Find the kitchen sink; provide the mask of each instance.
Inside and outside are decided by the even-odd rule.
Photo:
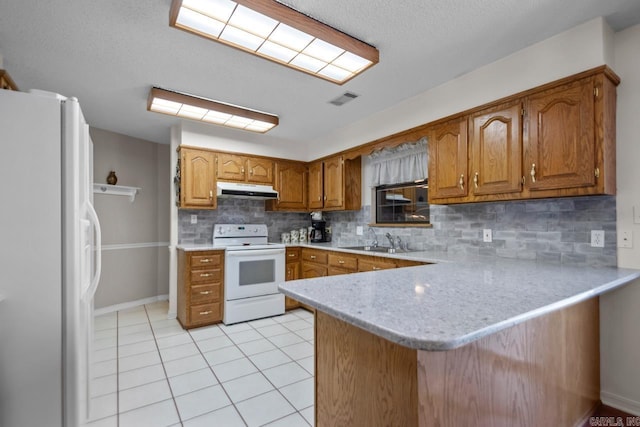
[[[409,251],[403,250],[398,250],[387,247],[377,246],[376,247],[372,246],[351,246],[349,247],[340,247],[343,249],[347,249],[363,251],[369,252],[386,253],[403,253]]]

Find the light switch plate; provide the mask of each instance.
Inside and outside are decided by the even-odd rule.
[[[190,219],[190,223],[193,224],[197,224],[197,216],[196,214],[192,214]]]
[[[633,246],[633,235],[631,230],[619,230],[618,241],[618,247],[623,248],[632,248]]]
[[[604,246],[605,234],[604,230],[591,230],[591,247],[598,247],[603,248]]]
[[[364,234],[363,230],[363,226],[357,226],[356,229],[356,235],[361,236]]]
[[[492,230],[490,229],[483,229],[483,242],[492,242]]]

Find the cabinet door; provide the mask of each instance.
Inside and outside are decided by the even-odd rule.
[[[299,163],[281,162],[276,163],[276,172],[275,187],[279,194],[277,205],[277,209],[290,210],[307,210],[307,170],[304,164]]]
[[[525,155],[524,159],[525,176],[530,190],[541,190],[595,186],[596,149],[594,131],[594,87],[592,78],[587,78],[533,95],[528,100],[526,114],[528,136],[524,139]]]
[[[309,209],[322,209],[324,205],[323,200],[324,191],[323,190],[323,162],[319,161],[311,164],[309,167],[308,184],[308,205]]]
[[[478,112],[471,116],[469,120],[469,144],[471,148],[472,156],[470,181],[475,195],[484,195],[517,192],[521,191],[522,185],[522,143],[521,120],[522,104],[519,100],[513,103]]]
[[[303,262],[302,265],[302,279],[321,277],[327,276],[327,266],[319,265],[311,263]]]
[[[223,180],[241,181],[246,182],[245,157],[231,154],[221,153],[217,153],[217,178]]]
[[[467,122],[466,118],[462,118],[432,127],[429,131],[428,148],[429,160],[429,199],[464,197],[468,196],[468,157]]]
[[[324,165],[324,209],[339,209],[344,208],[344,192],[345,188],[344,181],[344,163],[342,155],[325,160]]]
[[[273,184],[273,161],[265,159],[253,158],[250,157],[246,159],[247,177],[248,182],[263,184]]]
[[[300,262],[290,262],[285,264],[286,268],[285,280],[287,281],[292,280],[296,280],[300,278]]]
[[[215,165],[215,156],[212,152],[188,149],[181,149],[181,158],[182,187],[181,192],[182,198],[181,207],[206,208],[215,209],[217,199],[215,194],[216,190]]]

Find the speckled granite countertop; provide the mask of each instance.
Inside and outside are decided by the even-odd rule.
[[[444,253],[414,252],[393,255],[345,250],[349,252],[415,260],[436,263],[430,265],[283,282],[279,287],[283,293],[330,315],[392,341],[410,348],[435,351],[452,349],[527,320],[596,296],[640,277],[640,270],[613,268],[595,268],[563,266],[516,260],[457,256]],[[291,245],[339,250],[330,244]]]

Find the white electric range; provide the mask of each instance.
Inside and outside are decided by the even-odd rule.
[[[285,271],[285,245],[277,243],[268,243],[268,232],[266,224],[215,224],[213,231],[213,247],[225,248],[224,295],[224,305],[223,320],[224,324],[230,324],[277,315],[284,313],[284,295],[278,291],[278,284],[284,281]]]

